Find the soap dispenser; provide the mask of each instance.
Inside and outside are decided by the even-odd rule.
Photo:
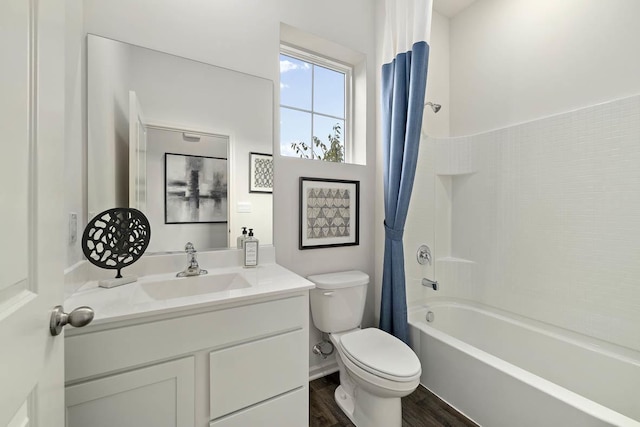
[[[253,231],[250,227],[248,235],[244,241],[243,240],[244,267],[258,267],[258,259],[259,243],[258,239],[254,237]]]
[[[247,227],[242,227],[242,233],[241,235],[237,237],[237,248],[239,249],[243,249],[243,243],[244,241],[247,237]]]

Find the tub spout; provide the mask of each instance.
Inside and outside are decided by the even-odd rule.
[[[430,286],[434,289],[432,290],[437,290],[439,289],[439,285],[437,281],[433,281],[426,278],[423,278],[422,281],[422,285],[425,286]]]

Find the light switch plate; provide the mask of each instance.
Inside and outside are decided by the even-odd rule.
[[[252,209],[252,207],[251,202],[238,202],[237,205],[237,212],[240,213],[250,213]]]
[[[70,245],[76,243],[77,241],[77,234],[78,230],[77,219],[77,213],[73,212],[69,212],[69,221],[68,240]]]

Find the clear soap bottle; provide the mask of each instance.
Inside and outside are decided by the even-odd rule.
[[[237,249],[243,249],[243,243],[244,241],[247,237],[247,227],[242,227],[242,233],[241,235],[237,237]]]
[[[244,267],[258,267],[258,259],[259,243],[258,239],[254,237],[253,231],[250,227],[247,238],[243,241],[243,251]]]

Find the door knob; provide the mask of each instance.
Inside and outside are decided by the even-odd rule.
[[[89,324],[94,319],[94,312],[92,308],[85,306],[78,307],[69,313],[65,313],[62,306],[58,305],[53,310],[50,321],[50,331],[52,336],[56,336],[60,334],[65,325],[70,324],[75,327],[83,327]]]

